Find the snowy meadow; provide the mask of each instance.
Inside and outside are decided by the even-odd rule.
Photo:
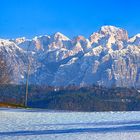
[[[81,112],[51,111],[45,110],[27,109],[12,109],[0,108],[0,140],[94,140],[131,140],[136,140],[140,139],[140,112]]]

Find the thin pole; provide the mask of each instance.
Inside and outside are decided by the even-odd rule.
[[[29,74],[30,68],[30,64],[28,64],[27,74],[26,81],[26,90],[25,103],[25,107],[27,107],[28,103],[28,86]]]
[[[28,51],[29,53],[29,48],[30,44],[29,44],[27,49],[27,53],[28,65],[27,71],[26,82],[26,87],[25,100],[25,107],[27,107],[28,103],[28,84],[29,78],[30,64],[29,55]]]

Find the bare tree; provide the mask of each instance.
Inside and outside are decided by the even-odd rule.
[[[11,73],[11,71],[8,67],[6,61],[4,60],[2,55],[0,53],[0,84],[6,84],[10,83],[11,79],[10,77]]]

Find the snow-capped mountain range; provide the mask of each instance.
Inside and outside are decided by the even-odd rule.
[[[28,64],[30,65],[29,78],[29,84],[37,84],[59,86],[65,86],[72,85],[83,86],[96,84],[105,86],[109,87],[113,86],[126,87],[132,87],[130,86],[139,87],[140,85],[140,34],[135,35],[130,39],[126,30],[117,27],[111,26],[102,26],[99,31],[94,33],[87,39],[82,36],[78,36],[71,39],[62,34],[58,32],[54,34],[49,36],[47,35],[36,37],[32,39],[21,38],[13,39],[0,39],[0,51],[7,64],[7,68],[11,73],[10,75],[12,79],[11,83],[17,84],[21,84],[25,83],[27,74]]]

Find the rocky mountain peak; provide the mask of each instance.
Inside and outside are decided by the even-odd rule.
[[[106,35],[115,36],[116,39],[119,40],[128,40],[128,35],[127,31],[118,27],[112,26],[102,26],[99,31],[100,34]]]
[[[80,35],[75,37],[74,36],[74,41],[77,42],[82,41],[86,41],[86,38],[84,36]]]
[[[114,26],[103,26],[101,27],[99,32],[106,34],[110,34],[118,32],[119,30],[123,30],[119,28]]]
[[[51,36],[54,40],[64,40],[65,41],[70,40],[68,37],[59,32],[57,32]]]
[[[15,41],[16,44],[20,44],[26,41],[26,38],[24,37],[20,37],[22,38],[16,38]]]
[[[129,41],[129,42],[133,43],[138,41],[139,39],[140,41],[140,34],[136,34],[136,35],[130,38]]]

